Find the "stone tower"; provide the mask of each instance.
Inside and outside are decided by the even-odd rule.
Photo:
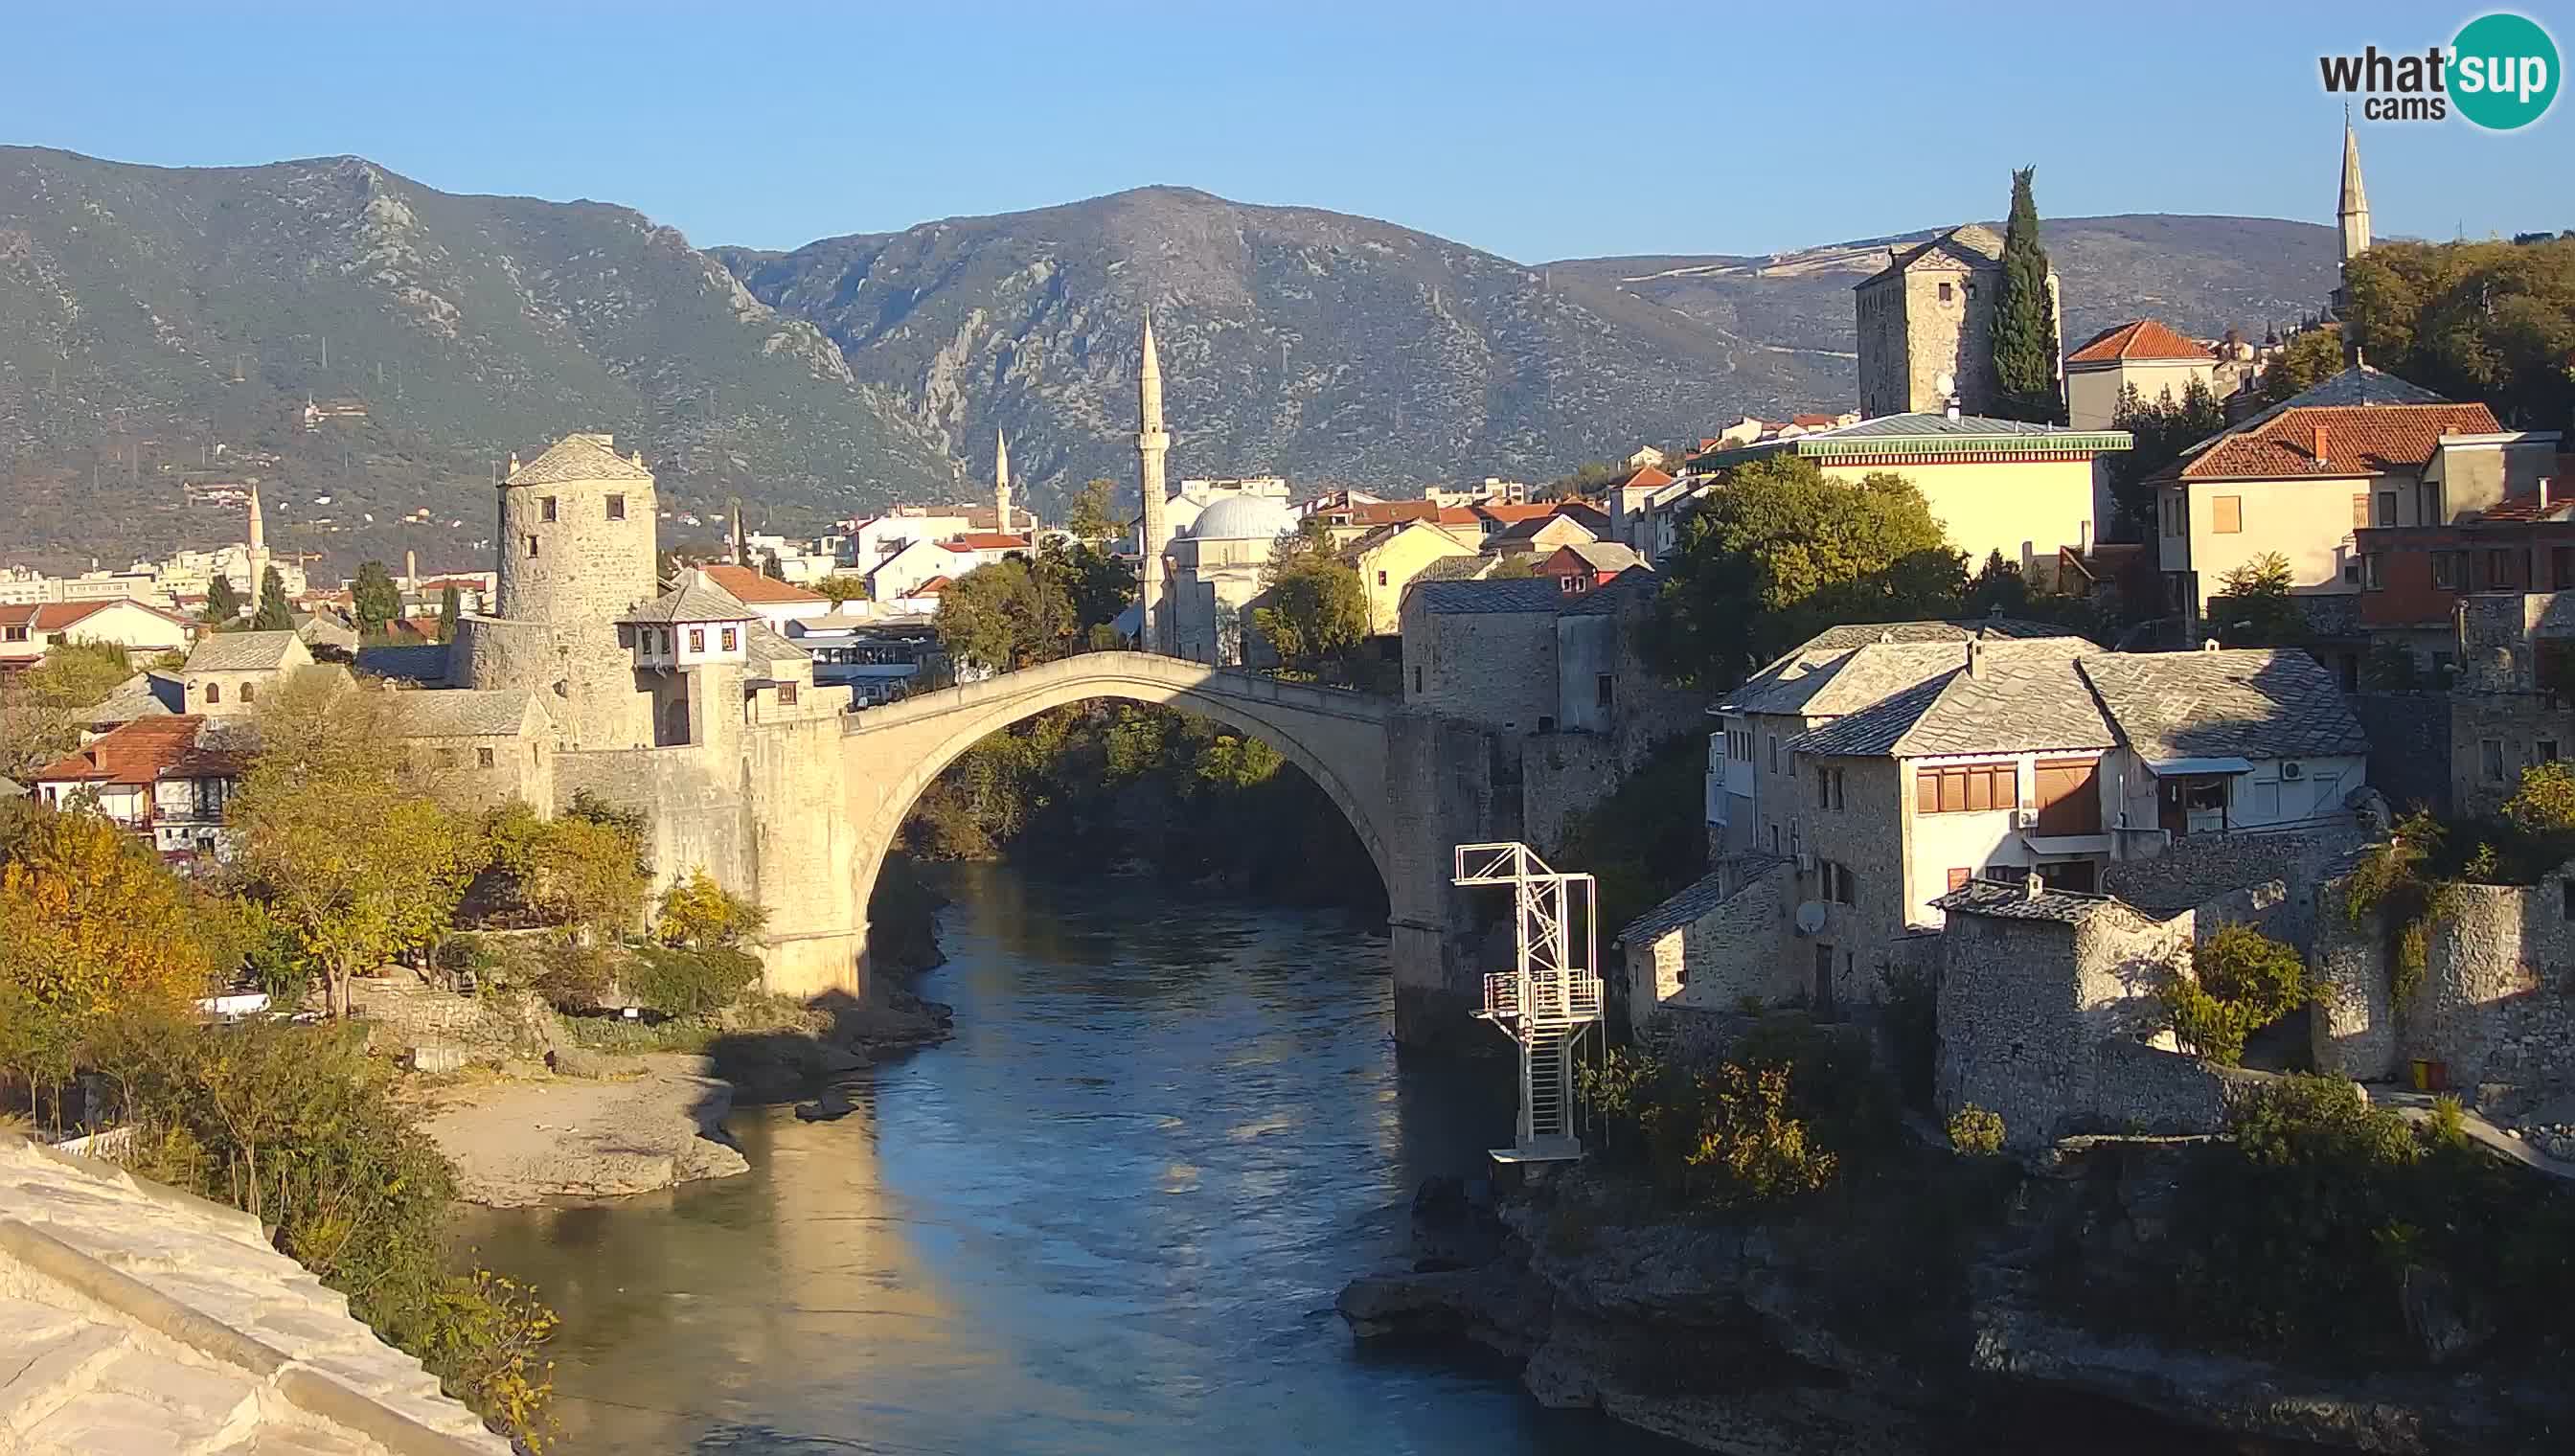
[[[1990,343],[2002,278],[2003,238],[1988,228],[1973,224],[1952,229],[1926,242],[1892,254],[1886,267],[1854,287],[1859,409],[1866,416],[1943,412],[1953,396],[1965,415],[1991,415],[1996,403]],[[2051,267],[2048,277],[2051,315],[2062,339],[2061,299],[2058,278]],[[1945,394],[1937,387],[1942,374],[1952,376],[1953,391]]]
[[[2340,241],[2340,264],[2345,269],[2371,246],[2371,227],[2355,133],[2346,117],[2338,210]]]
[[[1145,322],[1139,381],[1140,397],[1140,431],[1138,437],[1142,507],[1141,549],[1142,553],[1140,647],[1149,653],[1169,652],[1164,555],[1168,546],[1166,461],[1171,439],[1165,428],[1161,372],[1150,312]]]
[[[477,689],[517,688],[538,692],[570,749],[633,748],[654,743],[651,700],[638,686],[631,652],[621,644],[618,619],[658,596],[656,571],[658,502],[653,477],[637,456],[620,458],[607,434],[574,434],[523,467],[514,457],[500,489],[498,579],[491,615],[462,623],[450,678]]]
[[[996,532],[1007,533],[1011,531],[1010,479],[1006,436],[997,428],[994,496],[996,515]]]

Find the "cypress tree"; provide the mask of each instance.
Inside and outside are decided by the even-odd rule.
[[[216,575],[211,580],[203,618],[208,624],[220,628],[230,625],[241,616],[242,606],[238,592],[226,576]]]
[[[461,614],[461,596],[459,588],[451,582],[443,590],[440,614],[440,642],[453,642]]]
[[[2004,417],[2037,423],[2059,423],[2064,417],[2057,363],[2060,347],[2047,283],[2049,264],[2039,237],[2039,223],[2032,192],[2033,167],[2013,171],[2012,197],[2002,260],[2002,276],[1991,339],[1997,409]]]
[[[260,586],[258,605],[251,622],[251,631],[290,631],[294,626],[281,575],[276,567],[270,566],[265,571]]]
[[[384,563],[372,560],[362,564],[352,589],[353,610],[361,633],[371,638],[381,635],[390,621],[402,613],[401,595]]]

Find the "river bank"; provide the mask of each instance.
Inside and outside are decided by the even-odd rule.
[[[1359,1278],[1342,1289],[1335,1306],[1361,1343],[1468,1344],[1511,1360],[1531,1395],[1551,1406],[1597,1409],[1636,1428],[1736,1456],[1903,1456],[1945,1450],[2033,1405],[2093,1429],[2087,1449],[2228,1452],[2510,1453],[2563,1450],[2575,1416],[2568,1390],[2532,1370],[2443,1357],[2438,1367],[2331,1374],[2243,1354],[2182,1348],[2067,1311],[2055,1296],[2067,1260],[2119,1260],[2164,1236],[2179,1148],[2105,1138],[2070,1150],[1999,1194],[1990,1223],[1960,1228],[1929,1207],[1895,1217],[1892,1248],[1788,1224],[1659,1221],[1622,1214],[1640,1200],[1586,1166],[1567,1166],[1497,1203],[1472,1203],[1450,1188],[1416,1202],[1416,1267]],[[2387,1310],[2441,1346],[2438,1309]]]

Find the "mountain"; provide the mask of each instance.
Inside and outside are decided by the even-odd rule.
[[[705,514],[740,494],[750,521],[799,530],[896,500],[936,500],[989,473],[994,428],[1010,431],[1015,474],[1044,509],[1094,475],[1133,482],[1133,382],[1142,313],[1152,305],[1164,354],[1175,476],[1280,473],[1305,488],[1347,482],[1392,490],[1491,474],[1546,479],[1583,460],[1696,436],[1738,416],[1834,406],[1851,394],[1849,286],[1877,266],[1892,238],[1762,258],[1591,259],[1530,266],[1390,224],[1312,209],[1248,206],[1183,188],[1154,187],[1042,210],[819,241],[789,253],[694,248],[675,231],[620,206],[445,194],[353,157],[229,169],[157,170],[39,149],[0,148],[0,440],[15,486],[0,503],[0,549],[108,558],[234,539],[238,517],[188,507],[187,480],[260,475],[276,544],[324,553],[338,569],[416,548],[432,568],[477,565],[489,551],[493,465],[575,429],[609,429],[653,464],[673,511]],[[2231,217],[2050,220],[2047,238],[2064,279],[2070,337],[2144,311],[2201,332],[2303,313],[2331,287],[2331,229]],[[305,428],[307,397],[364,409]]]
[[[1015,473],[1050,493],[1094,476],[1132,479],[1133,375],[1142,312],[1152,305],[1163,352],[1175,476],[1281,473],[1302,486],[1350,483],[1393,488],[1495,475],[1547,478],[1582,460],[1695,437],[1746,412],[1771,415],[1838,406],[1854,394],[1851,286],[1928,232],[1760,258],[1692,257],[1575,260],[1531,267],[1390,224],[1309,209],[1247,206],[1183,188],[1154,187],[1049,209],[821,241],[783,255],[715,249],[760,301],[820,327],[844,351],[857,378],[899,399],[977,470],[988,468],[991,430],[1009,430]],[[2069,340],[2145,312],[2206,335],[2308,313],[2333,285],[2335,233],[2315,225],[2252,219],[2134,216],[2051,221],[2046,236],[2064,282]]]
[[[239,520],[202,520],[185,505],[183,477],[261,475],[275,545],[326,553],[347,569],[359,554],[417,549],[439,567],[474,565],[489,548],[492,465],[576,429],[609,429],[655,464],[668,501],[711,507],[735,490],[803,520],[946,484],[955,470],[900,404],[858,381],[821,332],[755,301],[718,262],[629,208],[443,194],[354,157],[244,168],[171,170],[108,163],[48,149],[0,148],[0,440],[16,485],[0,512],[0,541],[107,557],[234,539]],[[304,428],[306,398],[358,400],[367,414]],[[426,506],[434,525],[393,525]]]

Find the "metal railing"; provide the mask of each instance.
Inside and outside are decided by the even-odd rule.
[[[1483,978],[1483,1016],[1495,1019],[1520,1018],[1541,1024],[1565,1024],[1597,1018],[1602,1012],[1603,983],[1600,977],[1588,975],[1528,978],[1524,995],[1522,979],[1518,972],[1488,973]]]

